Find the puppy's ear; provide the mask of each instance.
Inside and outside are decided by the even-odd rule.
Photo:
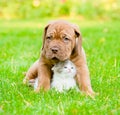
[[[44,29],[43,35],[43,39],[42,50],[44,49],[45,39],[45,35],[46,37],[47,30],[50,25],[49,23]]]
[[[76,41],[74,49],[73,48],[73,53],[80,53],[82,48],[82,37],[78,26],[74,25],[72,25],[74,29],[75,33]]]

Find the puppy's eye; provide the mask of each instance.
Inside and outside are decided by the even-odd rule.
[[[52,36],[47,36],[46,39],[51,40],[52,38]]]
[[[69,41],[69,38],[65,37],[64,40],[65,41]]]

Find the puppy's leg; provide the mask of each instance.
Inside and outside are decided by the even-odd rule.
[[[82,52],[82,53],[79,60],[76,64],[77,70],[77,82],[82,91],[86,93],[86,94],[90,96],[94,96],[95,94],[91,86],[90,77],[89,76],[89,72],[86,61],[86,57],[83,49]]]
[[[25,77],[23,81],[24,84],[26,84],[28,80],[35,79],[37,77],[38,71],[39,60],[37,60],[28,70],[26,73]]]
[[[91,96],[91,97],[95,95],[95,94],[91,86],[90,77],[89,76],[89,72],[87,66],[88,65],[84,65],[80,67],[79,70],[80,70],[77,75],[77,82],[81,90],[87,94],[87,95]]]
[[[38,74],[38,85],[36,89],[35,88],[35,92],[39,92],[40,89],[42,89],[46,91],[46,90],[50,89],[50,84],[51,74],[51,70],[48,65],[42,64],[39,65]]]

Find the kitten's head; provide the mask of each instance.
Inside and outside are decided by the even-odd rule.
[[[60,62],[55,65],[54,66],[52,69],[54,73],[63,74],[67,76],[73,76],[74,77],[76,73],[76,68],[74,64],[69,60],[65,60],[67,61]]]

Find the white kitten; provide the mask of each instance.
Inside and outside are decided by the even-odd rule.
[[[51,88],[56,88],[54,89],[60,92],[65,91],[63,90],[68,90],[72,88],[77,88],[76,82],[74,78],[76,74],[76,68],[74,64],[69,60],[65,60],[67,61],[57,63],[52,69],[53,71],[53,76],[51,84]]]
[[[74,78],[76,74],[76,68],[74,64],[69,60],[65,60],[67,61],[60,62],[54,65],[52,69],[53,73],[53,77],[51,83],[51,88],[56,88],[54,89],[60,92],[63,92],[65,90],[70,90],[68,89],[77,88],[75,89],[79,90],[76,84],[76,82]],[[34,82],[34,90],[37,88],[38,84],[38,77],[37,77]]]

